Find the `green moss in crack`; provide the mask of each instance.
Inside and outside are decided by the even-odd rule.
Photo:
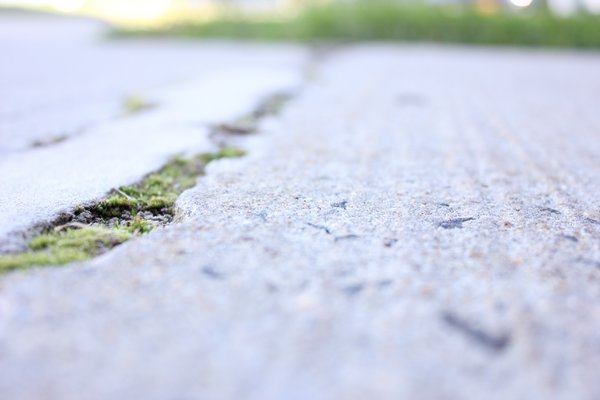
[[[177,158],[157,172],[149,175],[139,184],[122,187],[114,191],[114,194],[92,206],[91,211],[95,214],[105,219],[120,218],[126,213],[135,216],[139,214],[148,212],[154,215],[161,215],[172,216],[175,202],[179,194],[195,185],[197,177],[203,173],[205,165],[212,161],[220,159],[241,157],[245,155],[245,151],[236,147],[225,147],[215,153],[209,153],[190,158]]]
[[[190,158],[176,158],[160,170],[149,175],[138,184],[115,189],[112,194],[92,205],[79,206],[74,209],[70,220],[62,220],[58,227],[51,229],[33,238],[26,252],[0,257],[0,273],[42,265],[62,265],[92,258],[117,246],[133,237],[149,233],[155,226],[165,224],[171,221],[174,214],[174,207],[177,197],[185,190],[194,186],[197,178],[202,174],[207,163],[224,158],[240,157],[246,155],[244,151],[235,147],[226,147],[215,153],[203,154]],[[84,214],[89,216],[86,224],[78,222]]]
[[[86,260],[110,249],[128,240],[132,235],[128,230],[121,228],[108,228],[96,226],[83,227],[85,228],[50,232],[37,236],[30,242],[28,250],[20,254],[6,256],[0,258],[0,272],[5,272],[17,269],[21,269],[39,265],[63,265],[73,262]]]
[[[137,114],[155,108],[156,104],[148,101],[140,96],[132,95],[125,98],[122,105],[123,111],[122,109],[123,116],[129,116]]]
[[[140,235],[148,233],[154,228],[154,225],[148,221],[138,216],[137,216],[128,224],[127,229],[132,234]]]
[[[224,147],[219,152],[213,153],[204,154],[200,156],[201,160],[206,164],[212,161],[225,158],[237,158],[245,156],[246,154],[245,150],[235,147]]]

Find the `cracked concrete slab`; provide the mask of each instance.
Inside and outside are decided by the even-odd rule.
[[[212,125],[234,119],[249,112],[272,93],[291,91],[300,84],[308,53],[300,47],[222,44],[186,45],[170,43],[93,41],[102,31],[90,21],[24,14],[21,22],[31,28],[28,35],[21,35],[23,28],[8,15],[0,15],[0,19],[14,23],[0,27],[0,52],[13,62],[0,64],[0,143],[0,252],[14,251],[24,246],[23,233],[36,224],[47,222],[78,205],[100,198],[113,188],[136,182],[148,173],[158,169],[176,155],[214,151],[214,145],[208,136]],[[141,100],[155,105],[152,109],[135,115],[124,115],[124,95],[135,86]],[[101,109],[106,103],[94,95],[100,85],[109,101],[118,104],[116,111],[97,113],[98,119],[80,111],[82,107]],[[31,147],[31,140],[48,138],[60,131],[66,135],[49,141],[46,146]],[[39,69],[40,62],[26,58],[47,56],[49,52],[57,52]],[[69,133],[71,124],[77,124],[79,131]],[[63,123],[54,121],[59,115]]]
[[[246,67],[209,73],[180,87],[173,87],[154,97],[161,106],[151,112],[104,124],[77,137],[49,147],[6,156],[0,162],[0,175],[4,176],[0,183],[0,252],[23,244],[9,240],[18,232],[22,232],[40,222],[47,222],[78,205],[100,198],[113,188],[139,181],[148,173],[157,170],[176,155],[207,153],[216,149],[209,137],[211,125],[236,118],[249,112],[273,92],[294,90],[300,82],[301,68],[275,66]]]
[[[248,68],[296,68],[303,52],[296,47],[284,45],[265,46],[260,44],[204,43],[163,40],[111,40],[105,37],[108,27],[99,22],[87,19],[41,14],[4,12],[0,16],[0,52],[5,62],[0,63],[0,156],[26,151],[37,143],[53,142],[57,139],[75,137],[93,128],[111,122],[122,115],[124,101],[131,96],[151,99],[155,94],[175,86],[183,87],[191,81],[225,70]]]
[[[127,244],[91,262],[60,269],[42,269],[7,275],[0,284],[0,397],[15,399],[102,399],[140,398],[151,399],[401,399],[595,399],[600,397],[600,285],[600,153],[598,99],[600,58],[596,55],[436,47],[371,45],[342,49],[322,61],[314,78],[280,116],[263,121],[259,134],[248,140],[249,156],[241,160],[222,160],[210,165],[207,176],[179,199],[180,222]]]

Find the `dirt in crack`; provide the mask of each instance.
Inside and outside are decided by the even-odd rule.
[[[254,111],[235,120],[228,123],[219,124],[212,127],[212,131],[213,137],[220,134],[231,135],[247,135],[256,133],[259,123],[266,117],[278,115],[286,105],[295,95],[290,92],[280,92],[265,98]]]
[[[198,176],[203,175],[206,164],[217,159],[242,157],[246,153],[237,147],[223,147],[220,151],[188,158],[176,158],[158,171],[147,176],[140,183],[115,189],[104,198],[98,201],[77,207],[71,212],[63,214],[30,241],[27,250],[17,254],[11,254],[0,257],[0,272],[4,272],[36,266],[47,265],[62,265],[95,257],[117,246],[134,237],[148,233],[155,228],[169,223],[173,220],[175,201],[182,192],[194,186]]]

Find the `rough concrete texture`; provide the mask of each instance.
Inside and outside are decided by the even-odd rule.
[[[318,73],[280,117],[264,121],[262,132],[249,142],[250,155],[242,160],[225,160],[212,164],[207,177],[180,198],[181,222],[129,243],[92,262],[60,269],[40,269],[3,278],[0,293],[0,398],[17,399],[521,399],[600,399],[600,115],[597,111],[600,62],[599,56],[450,48],[366,46],[344,49],[321,61]]]
[[[154,111],[121,119],[90,129],[81,135],[61,143],[44,148],[11,154],[0,160],[0,175],[4,176],[0,183],[0,251],[13,248],[21,243],[10,240],[37,223],[50,221],[59,214],[76,206],[102,197],[113,188],[139,181],[149,172],[157,170],[176,155],[215,152],[215,144],[210,140],[211,126],[223,121],[228,121],[250,112],[269,94],[294,90],[300,81],[299,64],[294,67],[268,64],[260,66],[249,66],[209,73],[180,87],[176,86],[153,96],[160,106]],[[281,61],[290,58],[283,52]]]
[[[150,41],[96,41],[100,27],[89,21],[23,13],[17,20],[11,13],[0,15],[0,53],[11,63],[0,63],[0,240],[0,253],[21,248],[29,228],[39,223],[46,223],[76,206],[102,197],[113,188],[136,182],[148,173],[158,169],[177,154],[215,151],[209,137],[212,125],[233,119],[252,111],[257,104],[273,93],[291,91],[300,83],[307,52],[298,47],[237,44],[156,42]],[[127,95],[134,95],[152,108],[133,115],[127,115],[126,103]],[[32,146],[34,139],[46,144]]]

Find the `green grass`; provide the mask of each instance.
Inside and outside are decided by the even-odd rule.
[[[42,265],[63,265],[92,258],[119,245],[133,237],[148,233],[158,225],[170,222],[174,214],[175,201],[183,191],[194,186],[198,177],[203,173],[207,163],[220,159],[245,156],[244,150],[233,147],[226,147],[215,153],[202,154],[191,158],[177,158],[158,171],[149,175],[136,185],[126,186],[114,190],[112,194],[94,204],[77,207],[73,212],[73,221],[62,221],[61,225],[47,230],[31,240],[26,251],[0,257],[0,273]],[[86,224],[75,222],[84,213],[91,216],[93,222]]]
[[[464,43],[487,45],[512,45],[594,48],[600,48],[600,16],[581,15],[566,18],[553,15],[546,11],[501,12],[491,15],[480,14],[470,7],[460,6],[444,6],[434,7],[415,4],[409,5],[391,1],[377,0],[365,0],[344,4],[337,3],[308,7],[290,20],[261,20],[238,14],[225,14],[220,19],[206,23],[184,22],[161,28],[144,30],[116,30],[115,35],[149,35],[200,38],[222,37],[237,39],[281,40],[302,41],[418,41]]]

